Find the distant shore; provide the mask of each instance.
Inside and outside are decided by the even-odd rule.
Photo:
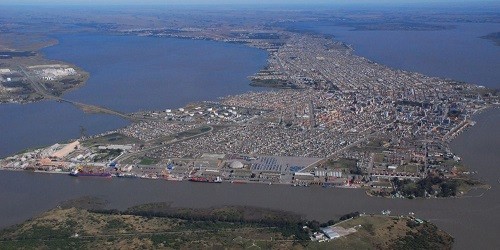
[[[491,33],[487,35],[480,37],[480,38],[489,40],[493,42],[496,46],[500,46],[500,32],[493,32],[495,33]]]

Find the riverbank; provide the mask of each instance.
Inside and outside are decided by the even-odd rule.
[[[353,159],[349,149],[371,137],[370,140],[386,141],[383,152],[377,156],[383,160],[392,157],[384,154],[398,153],[396,147],[390,143],[388,130],[399,130],[408,139],[407,143],[422,144],[419,148],[424,148],[426,156],[430,153],[426,140],[437,144],[441,143],[437,137],[427,138],[426,130],[439,136],[445,141],[469,124],[466,120],[468,116],[488,105],[494,97],[485,95],[486,101],[473,99],[461,99],[462,110],[456,110],[452,117],[450,113],[436,115],[432,112],[428,117],[424,117],[431,112],[424,112],[422,118],[415,116],[404,123],[398,121],[401,116],[411,117],[412,112],[421,112],[420,108],[430,109],[430,103],[402,102],[395,103],[398,112],[389,115],[385,110],[392,108],[392,99],[378,101],[378,105],[371,105],[374,100],[373,95],[361,95],[355,98],[354,103],[363,99],[367,101],[359,110],[355,107],[346,113],[349,117],[346,122],[356,127],[363,132],[346,145],[345,137],[340,137],[328,144],[332,138],[326,134],[333,132],[334,123],[330,117],[322,120],[320,126],[324,129],[309,129],[307,138],[322,138],[325,145],[333,145],[333,149],[317,148],[305,148],[298,144],[298,150],[286,153],[278,152],[260,137],[250,140],[254,143],[260,143],[261,148],[267,150],[260,154],[249,153],[245,145],[239,155],[231,155],[226,152],[234,152],[230,143],[217,143],[219,136],[216,132],[223,136],[226,130],[241,130],[234,134],[248,133],[241,124],[251,124],[255,118],[265,125],[260,129],[252,125],[257,131],[267,131],[265,123],[274,118],[281,112],[280,121],[277,127],[271,124],[278,136],[275,140],[292,139],[291,144],[304,127],[314,125],[316,117],[306,123],[297,119],[283,123],[283,112],[291,111],[268,104],[267,109],[259,108],[264,97],[276,93],[250,93],[223,98],[221,102],[189,105],[175,111],[169,110],[153,112],[144,112],[142,118],[148,121],[141,121],[142,130],[136,130],[136,123],[122,130],[131,137],[152,139],[136,141],[141,145],[118,145],[120,152],[134,157],[110,158],[110,151],[100,147],[117,147],[110,142],[79,148],[76,153],[50,160],[54,150],[50,149],[42,156],[31,157],[36,153],[27,156],[28,161],[23,161],[23,157],[16,156],[7,160],[7,168],[47,169],[51,171],[55,168],[66,170],[80,167],[82,160],[93,162],[83,171],[94,172],[118,171],[116,165],[120,164],[121,171],[130,172],[139,177],[157,179],[172,175],[174,179],[182,178],[187,179],[193,174],[202,175],[212,175],[208,179],[219,177],[214,175],[225,175],[222,179],[241,181],[239,177],[232,177],[233,170],[231,166],[234,157],[243,162],[241,168],[246,164],[245,171],[239,173],[246,180],[255,180],[258,173],[258,182],[288,184],[307,186],[313,183],[343,187],[374,186],[371,179],[391,179],[395,177],[412,180],[422,178],[431,172],[437,176],[453,171],[454,175],[463,173],[464,169],[455,170],[459,158],[441,145],[434,146],[431,159],[433,163],[432,169],[426,169],[430,161],[428,156],[421,157],[421,149],[408,148],[406,152],[401,152],[403,160],[400,169],[391,162],[379,162],[379,168],[374,170],[364,155],[358,155]],[[314,112],[314,104],[310,99],[312,95],[336,96],[336,98],[319,98],[326,101],[318,106],[338,107],[338,105],[347,105],[348,101],[344,101],[346,91],[327,92],[314,88],[310,90],[298,91],[277,91],[279,98],[288,98],[297,105],[304,106],[296,101],[300,99],[309,106],[309,112]],[[267,166],[266,174],[259,173],[254,169],[249,169],[256,164],[263,165],[267,163],[248,160],[267,157],[278,159],[283,156],[299,156],[308,161],[316,157],[312,163],[297,167],[294,161],[289,162],[295,167],[284,174],[282,167]],[[321,178],[326,176],[317,171],[301,172],[306,169],[329,167],[323,164],[321,159],[343,156],[342,154],[356,161],[365,162],[366,166],[359,166],[339,172],[333,168],[330,177],[346,176],[342,178]],[[320,37],[301,37],[293,36],[292,41],[310,40],[310,44],[326,42],[332,47],[327,51],[345,54],[343,60],[351,60],[359,63],[359,67],[373,67],[372,63],[363,58],[351,55],[350,51],[334,42],[330,42]],[[435,83],[433,87],[442,89],[452,97],[463,95],[469,96],[477,90],[474,85],[461,85],[431,78]],[[201,135],[215,138],[202,141],[215,141],[209,145],[202,146],[193,152],[191,147],[186,147],[184,141],[198,139],[196,127],[205,124],[217,124],[221,125],[217,131],[208,130],[198,135]],[[395,75],[390,81],[403,77],[397,74],[430,80],[426,77],[408,72],[395,72],[383,66],[376,66],[380,71]],[[223,160],[223,165],[213,162],[205,166],[195,169],[196,161],[201,161],[204,154],[215,154],[213,157]],[[379,85],[383,92],[391,88],[382,78],[372,84]],[[170,164],[170,159],[180,160],[181,164],[175,164],[165,174],[163,164]],[[422,94],[427,90],[418,82],[414,85],[410,85]],[[344,129],[346,133],[353,132],[350,125],[340,124],[337,129]],[[246,103],[243,107],[235,106],[236,99],[247,99]],[[324,53],[324,48],[318,45],[311,48],[315,53]],[[422,120],[432,120],[434,124],[441,123],[439,129],[430,123],[423,125]],[[319,110],[332,114],[346,110]],[[380,115],[379,120],[368,115],[373,112]],[[184,173],[174,173],[173,168],[184,169]],[[292,133],[293,136],[280,137],[279,133]],[[455,196],[456,192],[452,190],[450,195],[448,190],[444,196]],[[365,124],[357,124],[358,119],[366,119]],[[425,192],[432,193],[440,191],[427,188]],[[415,169],[409,172],[406,171],[406,165]],[[354,151],[367,151],[362,146]],[[310,151],[319,151],[312,158]],[[235,143],[239,143],[237,137],[231,136]],[[416,130],[413,134],[407,134],[407,130]],[[172,150],[165,149],[179,146],[183,147]],[[361,78],[367,76],[351,72]],[[352,82],[342,88],[353,87]],[[447,107],[455,103],[443,103]],[[326,57],[317,57],[321,62]],[[137,113],[134,118],[141,119]],[[212,148],[223,147],[217,151]],[[362,112],[366,109],[372,109],[368,112]],[[415,89],[412,96],[415,98]],[[184,166],[193,166],[191,169]],[[94,39],[93,34],[89,39]],[[405,130],[403,126],[409,126]],[[197,136],[185,136],[193,134]],[[257,151],[255,147],[251,151]]]
[[[360,190],[309,188],[296,188],[292,191],[288,187],[280,185],[231,185],[225,183],[211,185],[182,182],[172,182],[129,180],[89,178],[84,179],[53,175],[36,175],[29,173],[2,173],[0,198],[10,202],[2,205],[3,223],[11,223],[21,217],[34,216],[49,204],[52,208],[57,200],[66,200],[76,196],[95,194],[110,198],[112,206],[123,207],[149,202],[170,201],[178,207],[204,207],[225,204],[241,204],[292,210],[304,215],[317,218],[332,218],[332,214],[340,214],[362,210],[377,213],[388,208],[400,214],[406,214],[411,211],[446,228],[457,238],[459,248],[485,248],[499,243],[494,222],[498,221],[496,187],[481,197],[475,197],[473,201],[461,199],[433,200],[408,200],[396,199],[392,200],[368,197]],[[300,102],[296,95],[286,95],[280,92],[279,97],[290,97],[291,101],[275,102],[287,107],[296,104],[297,108],[286,113],[275,112],[274,117],[265,117],[267,122],[276,124],[264,127],[254,126],[255,131],[238,128],[226,134],[217,134],[209,139],[223,138],[223,143],[215,144],[234,148],[249,145],[226,142],[241,142],[238,136],[251,136],[256,135],[262,138],[272,138],[266,134],[260,134],[270,131],[284,131],[294,136],[294,130],[277,130],[284,128],[298,110],[304,110],[311,102],[310,96],[301,96]],[[366,118],[378,113],[387,118],[390,114],[370,110],[372,100],[382,103],[382,100],[373,100],[373,96],[363,101],[365,105],[361,105],[362,96],[355,96],[351,99],[343,96],[331,95],[331,99],[343,100],[338,103],[328,103],[330,107],[342,107],[342,102],[352,106],[335,112],[340,115],[333,117],[332,121],[358,121],[362,119],[347,119],[359,116]],[[299,143],[292,142],[285,145],[301,146],[305,143],[312,148],[325,138],[329,140],[339,135],[349,138],[351,143],[359,138],[351,138],[362,131],[368,136],[377,131],[370,126],[366,128],[361,127],[364,123],[357,124],[351,123],[344,126],[349,128],[344,131],[334,131],[330,134],[322,133],[320,129],[300,130]],[[484,132],[490,137],[470,138],[477,144],[486,144],[482,148],[474,150],[469,148],[465,153],[482,155],[480,161],[495,159],[498,154],[493,151],[498,140],[494,127]],[[470,162],[476,167],[488,167],[495,184],[499,178],[492,162]],[[203,139],[189,144],[185,147],[166,150],[166,153],[187,151],[204,144],[207,140]],[[407,110],[415,107],[400,105],[399,107],[387,106],[382,111],[388,111],[396,109]],[[380,140],[380,144],[372,144],[366,145],[379,150],[391,140]],[[289,149],[278,144],[266,145],[261,149]],[[404,123],[397,123],[388,134],[393,135],[397,133],[398,126],[404,126]],[[249,100],[242,96],[236,96],[233,103],[241,103]],[[342,144],[341,139],[319,146],[323,149],[335,143]],[[416,117],[402,112],[398,115],[402,119]],[[462,147],[471,147],[471,141],[463,141]],[[300,121],[306,129],[309,119],[305,118]],[[374,83],[380,86],[389,85],[382,80]],[[260,107],[267,105],[265,98],[260,100]],[[318,150],[302,150],[298,148],[300,152],[322,152]],[[310,61],[325,61],[314,57]],[[324,94],[322,101],[328,99],[328,94]],[[479,121],[470,131],[481,125]],[[310,205],[322,201],[318,207]],[[313,102],[313,111],[322,112],[321,108],[315,110]],[[353,103],[360,104],[352,110]],[[303,140],[304,136],[315,140]],[[462,150],[459,155],[466,159]],[[406,94],[409,89],[402,86]],[[166,116],[167,111],[158,113]],[[277,127],[281,120],[283,127]],[[160,110],[170,106],[161,106]],[[77,134],[69,138],[78,138]],[[471,99],[478,99],[474,94]],[[387,124],[394,124],[391,119]],[[422,91],[432,89],[425,87]],[[381,128],[389,128],[382,124]],[[79,131],[75,126],[75,134]],[[159,167],[165,169],[166,164]],[[216,147],[203,147],[211,149]],[[22,125],[24,121],[17,124]]]
[[[66,93],[82,87],[89,78],[89,73],[74,65],[65,62],[47,59],[37,50],[32,52],[19,52],[9,57],[1,57],[2,52],[0,52],[0,104],[22,104],[33,103],[45,100],[57,100]]]
[[[42,243],[45,247],[54,248],[61,246],[77,246],[81,248],[92,248],[105,245],[134,247],[138,246],[156,248],[170,247],[177,248],[190,248],[202,245],[216,247],[248,247],[285,248],[304,249],[321,247],[352,246],[366,246],[382,248],[406,247],[415,245],[450,250],[453,240],[450,236],[430,223],[413,217],[380,216],[351,213],[324,223],[306,220],[293,213],[260,208],[236,206],[223,206],[201,209],[174,208],[167,204],[158,203],[136,206],[123,211],[102,209],[103,201],[95,198],[84,198],[73,202],[68,202],[22,224],[0,231],[0,247],[15,248],[31,247],[35,240],[38,248]],[[330,228],[326,225],[338,222]],[[340,231],[335,235],[331,232]],[[412,238],[404,237],[410,234]]]

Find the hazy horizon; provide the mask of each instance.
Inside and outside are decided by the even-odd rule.
[[[439,0],[435,1],[427,0],[420,1],[416,0],[382,0],[378,1],[370,0],[317,0],[313,1],[299,0],[146,0],[142,1],[130,0],[103,0],[98,2],[90,0],[3,0],[0,5],[386,5],[390,4],[399,5],[435,5],[448,4],[452,5],[451,7],[458,5],[485,4],[500,4],[496,1],[492,0],[462,0],[458,1],[450,0]]]

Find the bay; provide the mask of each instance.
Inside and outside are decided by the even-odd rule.
[[[68,99],[103,106],[124,112],[133,112],[143,110],[159,110],[169,108],[177,108],[196,101],[212,100],[232,94],[242,93],[258,89],[251,86],[247,77],[259,71],[266,63],[267,55],[265,51],[241,45],[211,41],[167,38],[97,34],[69,34],[56,36],[59,42],[58,46],[48,47],[42,51],[48,58],[70,62],[77,65],[90,73],[91,77],[83,88],[67,93],[64,97]]]

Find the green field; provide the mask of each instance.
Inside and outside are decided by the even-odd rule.
[[[86,146],[106,145],[113,144],[121,145],[134,144],[139,144],[143,143],[141,141],[134,138],[128,137],[119,133],[112,133],[107,135],[83,141],[82,144]]]
[[[158,161],[159,160],[148,157],[142,157],[140,160],[139,164],[142,165],[152,165],[158,163]]]

